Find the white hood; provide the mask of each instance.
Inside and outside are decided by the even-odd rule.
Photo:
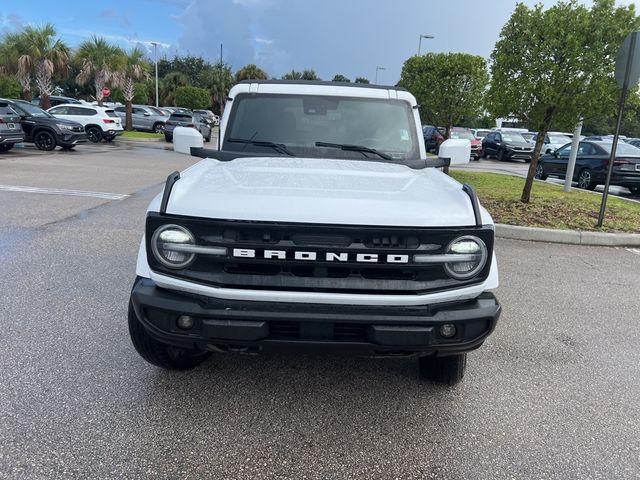
[[[207,158],[185,170],[173,187],[167,207],[167,214],[220,219],[384,226],[422,226],[426,227],[475,226],[473,209],[469,198],[459,183],[436,169],[413,170],[403,165],[352,160],[278,157],[274,158],[257,157],[237,159],[227,163]],[[485,210],[481,208],[484,224],[493,223]],[[159,196],[148,209],[159,211]]]

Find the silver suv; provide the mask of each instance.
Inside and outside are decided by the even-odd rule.
[[[132,105],[132,125],[135,130],[152,132],[157,133],[164,133],[165,127],[165,123],[170,117],[161,113],[163,112],[150,106],[140,105]],[[119,106],[114,109],[117,115],[122,118],[122,123],[124,126],[126,119],[126,106]]]
[[[209,142],[211,140],[212,122],[203,115],[196,113],[188,112],[190,113],[173,113],[166,123],[166,127],[164,133],[165,139],[168,143],[173,141],[173,132],[176,127],[180,126],[194,128],[202,134],[205,142]]]

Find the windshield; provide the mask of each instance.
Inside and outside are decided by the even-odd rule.
[[[616,156],[626,156],[624,155],[633,156],[640,156],[640,149],[632,145],[624,143],[618,143],[616,150]],[[598,143],[599,146],[604,149],[607,153],[611,154],[612,143],[606,143]]]
[[[572,141],[569,137],[561,135],[549,135],[549,137],[550,143],[555,144],[561,144],[563,145]]]
[[[503,141],[508,142],[514,142],[526,143],[525,139],[521,134],[517,133],[511,133],[513,132],[506,133],[502,132]]]
[[[450,133],[450,138],[453,139],[463,139],[474,140],[476,139],[473,134],[469,131],[460,131],[452,130]]]
[[[44,110],[30,103],[18,102],[14,104],[17,108],[26,112],[30,115],[34,117],[40,117],[53,118],[53,116]],[[21,112],[16,112],[19,113]]]
[[[282,144],[295,155],[313,157],[354,158],[373,155],[362,150],[333,148],[325,144],[367,147],[386,154],[395,159],[420,158],[413,112],[409,103],[398,100],[310,95],[295,95],[265,94],[257,95],[241,94],[236,97],[229,121],[229,127],[225,133],[225,149],[264,152],[270,149],[261,144],[256,146],[255,142],[270,142]],[[229,142],[230,138],[237,140],[250,140],[254,143],[243,143],[241,147]]]

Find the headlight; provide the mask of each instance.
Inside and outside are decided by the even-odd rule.
[[[57,127],[63,130],[72,130],[73,128],[72,126],[64,124],[56,124]]]
[[[457,255],[460,257],[454,261],[448,262],[444,264],[445,270],[450,277],[459,280],[465,280],[471,278],[476,275],[483,269],[486,264],[488,256],[487,248],[485,244],[480,238],[473,236],[463,236],[457,238],[451,242],[447,248],[446,254],[453,257]]]
[[[154,233],[151,240],[151,247],[155,258],[162,264],[170,268],[178,269],[184,268],[193,262],[195,255],[193,251],[195,246],[195,240],[190,231],[183,227],[170,224],[159,227]]]

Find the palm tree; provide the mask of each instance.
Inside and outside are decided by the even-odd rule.
[[[180,72],[169,72],[162,78],[161,87],[161,98],[163,106],[176,106],[174,95],[177,88],[189,85],[189,81],[186,75]]]
[[[212,104],[218,103],[221,117],[224,111],[224,106],[229,92],[235,82],[229,65],[218,62],[209,71],[206,78],[206,83],[211,95]]]
[[[5,42],[9,55],[17,58],[17,64],[16,73],[18,80],[22,86],[24,99],[31,99],[31,79],[34,72],[37,87],[41,98],[41,104],[44,109],[49,108],[49,97],[53,92],[53,77],[56,73],[62,76],[67,75],[69,64],[69,47],[61,40],[56,38],[56,31],[53,25],[47,24],[40,27],[28,26],[21,32],[7,35]]]
[[[301,80],[303,76],[302,72],[296,71],[297,70],[292,70],[292,71],[285,74],[282,77],[283,80]]]
[[[148,71],[149,65],[145,59],[143,51],[136,47],[130,53],[125,56],[125,69],[120,73],[122,77],[119,82],[122,86],[122,91],[126,106],[125,127],[126,130],[132,130],[132,102],[135,94],[134,85],[134,80],[148,79],[149,75]]]
[[[125,63],[125,54],[121,49],[111,44],[101,37],[94,36],[91,40],[83,42],[79,47],[75,57],[81,64],[81,68],[80,72],[76,77],[76,82],[81,85],[87,84],[92,78],[95,91],[95,97],[99,105],[102,105],[103,97],[102,90],[106,85],[118,86],[123,79],[121,73],[124,69]]]
[[[260,80],[264,80],[268,79],[267,73],[256,65],[254,64],[248,64],[236,72],[236,82],[239,82],[243,80],[255,79]]]

